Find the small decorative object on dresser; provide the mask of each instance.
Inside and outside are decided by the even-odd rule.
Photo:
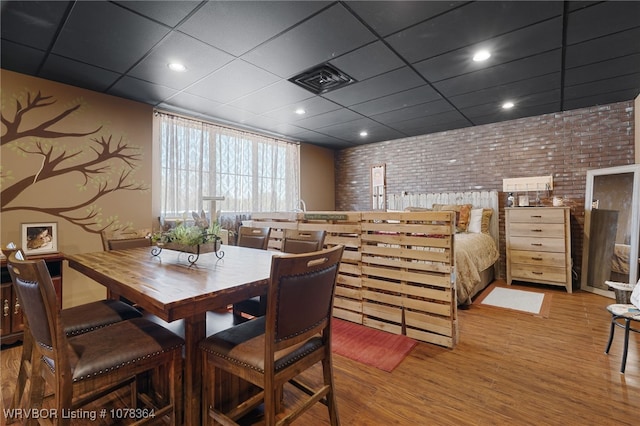
[[[506,247],[507,259],[507,284],[511,284],[513,280],[518,280],[560,286],[564,286],[568,292],[572,293],[571,248],[569,207],[540,207],[516,208],[505,208]]]

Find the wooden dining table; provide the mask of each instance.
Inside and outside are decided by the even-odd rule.
[[[267,292],[272,256],[279,252],[232,246],[222,246],[224,256],[220,259],[213,253],[200,254],[196,262],[192,265],[187,258],[189,254],[165,249],[157,256],[152,255],[150,247],[66,255],[69,266],[108,288],[111,294],[123,297],[138,305],[142,309],[168,322],[185,319],[184,421],[184,425],[201,425],[201,419],[202,360],[198,347],[199,342],[206,337],[206,313]]]

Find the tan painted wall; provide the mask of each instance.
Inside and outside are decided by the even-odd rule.
[[[302,144],[300,148],[300,185],[301,197],[305,201],[307,210],[312,211],[331,211],[335,210],[335,168],[334,151],[309,144]]]
[[[152,106],[0,69],[2,105],[2,117],[14,122],[19,104],[25,112],[18,128],[20,132],[40,126],[52,119],[57,120],[39,132],[39,136],[24,135],[14,138],[4,124],[1,131],[2,145],[0,152],[0,184],[2,209],[0,221],[0,243],[4,245],[11,241],[21,246],[21,224],[31,222],[58,222],[58,249],[64,253],[73,253],[102,250],[100,229],[113,227],[149,228],[152,224],[151,202]],[[105,297],[104,288],[65,266],[63,284],[63,307],[68,307]],[[38,93],[43,97],[38,108],[28,109],[29,99],[34,100]],[[66,158],[48,171],[46,165],[56,158]],[[51,138],[45,131],[60,132],[62,137]],[[117,151],[127,156],[128,164],[117,157]],[[84,136],[74,136],[69,133],[92,133]],[[24,188],[17,188],[24,179],[28,182]],[[77,107],[72,113],[65,115],[65,111]],[[46,152],[50,152],[50,160],[46,160]],[[103,153],[99,159],[95,150]],[[121,182],[120,189],[112,190]],[[108,155],[103,149],[108,146]]]

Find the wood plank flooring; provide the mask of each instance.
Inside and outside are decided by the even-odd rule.
[[[604,354],[608,333],[610,316],[604,308],[612,299],[580,291],[568,294],[562,289],[540,286],[516,286],[512,287],[543,289],[552,295],[549,319],[482,305],[473,305],[467,310],[459,311],[460,342],[453,350],[419,342],[410,354],[391,374],[336,355],[334,363],[339,413],[342,425],[626,425],[637,424],[640,419],[640,335],[631,332],[626,374],[619,374],[623,335],[619,328],[609,355]],[[6,407],[12,395],[20,346],[0,351],[2,401]],[[325,407],[318,404],[296,422],[301,425],[327,425],[328,419]],[[286,388],[285,401],[287,405],[294,404],[298,396],[296,389]],[[306,380],[313,383],[319,380],[319,367],[304,374]],[[72,425],[107,425],[113,423],[99,421],[73,420]],[[117,406],[118,402],[101,401],[86,409],[99,409],[106,406]]]

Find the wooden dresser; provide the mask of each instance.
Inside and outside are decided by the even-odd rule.
[[[513,280],[532,282],[560,286],[564,286],[568,292],[572,293],[572,271],[570,225],[570,207],[514,207],[505,209],[505,213],[507,272],[507,284],[511,284]]]
[[[22,309],[13,288],[12,281],[8,271],[5,257],[0,261],[0,285],[2,309],[0,316],[0,344],[10,344],[23,340],[23,316]],[[62,306],[62,276],[64,255],[60,253],[28,257],[28,259],[44,259],[46,263],[52,279],[58,300],[59,306]]]

